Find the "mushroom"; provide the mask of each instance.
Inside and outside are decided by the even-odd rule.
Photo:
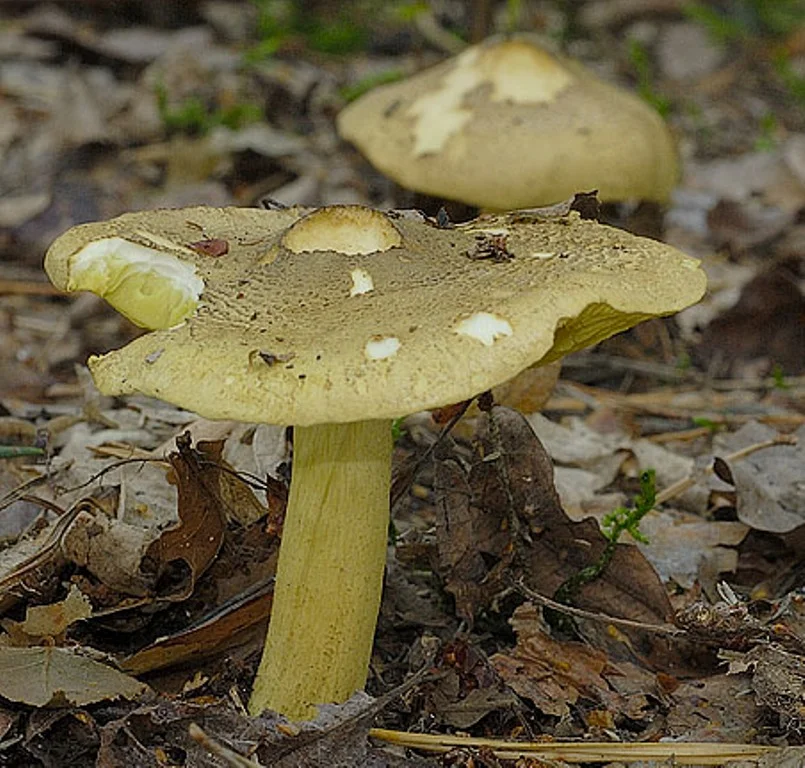
[[[492,38],[405,80],[375,88],[342,110],[336,121],[340,136],[354,144],[375,167],[406,188],[496,211],[556,203],[582,191],[597,189],[602,201],[639,200],[666,202],[678,176],[677,157],[669,131],[657,112],[630,93],[600,79],[577,62],[546,51],[526,35],[504,38]]]
[[[44,265],[53,283],[66,291],[92,289],[149,332],[122,348],[88,360],[95,382],[103,393],[119,395],[138,392],[172,402],[210,418],[295,425],[293,473],[267,639],[250,704],[253,714],[271,708],[297,720],[311,717],[322,702],[342,702],[365,684],[383,581],[389,508],[392,419],[406,414],[464,400],[510,378],[533,363],[550,361],[655,316],[676,312],[701,298],[706,281],[697,261],[668,246],[584,220],[573,213],[551,219],[525,212],[481,218],[462,226],[441,228],[415,211],[382,213],[359,205],[317,209],[261,210],[201,207],[129,213],[106,222],[80,225],[66,232],[49,248]],[[498,258],[481,258],[492,240]]]

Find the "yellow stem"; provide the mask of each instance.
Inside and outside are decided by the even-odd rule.
[[[272,613],[265,645],[249,706],[253,715],[270,708],[296,721],[315,717],[318,703],[343,702],[365,685],[378,613],[386,555],[391,465],[391,422],[384,420],[295,428],[293,474],[278,565]]]

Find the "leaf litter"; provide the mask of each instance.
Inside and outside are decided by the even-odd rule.
[[[3,546],[0,552],[0,650],[11,671],[32,668],[43,674],[0,694],[0,757],[21,765],[237,765],[236,753],[266,765],[434,765],[434,759],[391,752],[365,738],[370,725],[501,739],[701,740],[791,745],[789,750],[760,758],[757,765],[800,765],[802,693],[802,437],[803,433],[802,214],[805,209],[802,120],[764,42],[748,58],[741,42],[719,43],[677,4],[587,0],[572,24],[583,54],[622,83],[634,77],[626,47],[612,46],[612,34],[642,41],[656,64],[652,86],[672,103],[670,118],[682,139],[685,173],[656,235],[703,259],[711,281],[707,299],[671,322],[651,324],[565,361],[561,382],[505,396],[527,413],[543,404],[543,415],[471,413],[449,438],[425,415],[410,417],[397,444],[393,550],[367,698],[330,709],[312,729],[246,716],[242,708],[258,658],[271,592],[291,458],[284,428],[205,424],[193,415],[145,398],[101,399],[75,364],[128,340],[138,331],[94,298],[56,299],[40,273],[41,252],[69,224],[154,205],[253,203],[265,195],[290,203],[367,202],[399,208],[416,203],[434,216],[444,202],[413,197],[373,171],[335,138],[331,118],[343,104],[342,88],[379,69],[413,70],[441,58],[439,22],[461,28],[469,21],[457,4],[412,25],[386,18],[370,33],[370,50],[326,61],[294,33],[274,56],[243,67],[242,51],[254,42],[257,9],[250,4],[204,3],[196,16],[146,3],[136,21],[96,6],[3,7],[11,22],[0,31],[0,153],[0,362],[1,443],[45,455],[0,459]],[[564,608],[552,598],[608,547],[599,524],[615,508],[629,505],[650,467],[661,491],[685,480],[687,488],[641,519],[648,544],[623,536],[602,576],[578,587]],[[497,765],[502,747],[466,741],[444,765]],[[560,39],[568,11],[523,6],[530,22]],[[799,445],[779,443],[710,470],[737,450],[777,439],[779,431],[799,437]],[[262,115],[226,125],[228,108],[263,104]],[[803,52],[793,33],[779,42],[797,72]],[[642,226],[636,209],[607,212],[624,226]],[[193,723],[207,735],[204,748],[189,737]]]

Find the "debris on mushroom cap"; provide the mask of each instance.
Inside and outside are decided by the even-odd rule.
[[[406,80],[375,88],[340,112],[337,125],[340,135],[360,149],[372,164],[406,188],[495,210],[503,210],[556,203],[581,190],[598,189],[601,200],[666,200],[678,177],[678,164],[671,136],[660,115],[634,95],[603,81],[576,62],[548,53],[525,35],[506,39],[491,39]]]
[[[282,211],[203,207],[133,213],[105,222],[78,226],[57,239],[46,256],[46,270],[57,286],[71,290],[97,287],[85,279],[85,264],[101,242],[120,237],[131,248],[155,248],[178,260],[204,284],[195,309],[178,325],[148,333],[121,349],[89,360],[98,388],[111,395],[138,391],[184,406],[210,418],[303,425],[388,418],[465,399],[509,379],[531,364],[548,361],[596,342],[648,318],[673,313],[697,301],[705,290],[705,277],[697,261],[663,244],[582,219],[574,212],[553,217],[525,211],[483,217],[464,225],[443,229],[422,218],[397,212],[385,214],[358,206],[336,206],[315,210],[294,207]],[[473,258],[480,237],[505,238],[505,259]],[[228,242],[228,253],[214,257],[187,247],[199,234]],[[357,243],[375,242],[376,251],[353,250],[348,233],[351,225]],[[328,221],[334,226],[338,248],[325,251]],[[297,239],[309,228],[310,240],[301,248]]]

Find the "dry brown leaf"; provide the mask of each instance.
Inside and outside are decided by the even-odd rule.
[[[688,741],[701,741],[750,743],[757,739],[757,725],[761,722],[762,710],[747,692],[748,684],[745,678],[735,675],[719,674],[683,682],[673,693],[664,732],[670,738]]]
[[[554,484],[551,461],[523,415],[497,405],[479,421],[476,453],[468,472],[453,460],[438,462],[435,483],[438,498],[437,535],[439,554],[438,569],[447,582],[447,590],[455,596],[457,611],[464,618],[469,618],[502,588],[507,579],[520,578],[533,590],[550,597],[569,578],[599,558],[607,542],[594,519],[572,522],[562,509]],[[576,606],[613,616],[658,624],[669,620],[673,612],[660,578],[635,546],[618,545],[609,567],[600,578],[582,587],[573,602]]]
[[[264,635],[265,623],[270,612],[273,595],[273,582],[245,594],[238,600],[232,602],[205,620],[182,631],[160,639],[126,659],[121,664],[122,669],[133,674],[139,674],[182,664],[191,660],[195,661],[220,651],[243,643],[257,636]]]
[[[177,485],[179,522],[162,533],[160,537],[150,545],[143,560],[143,571],[155,571],[158,575],[157,590],[160,597],[181,601],[191,595],[196,580],[209,566],[219,552],[224,537],[226,514],[220,491],[220,456],[223,442],[200,442],[195,449],[190,445],[189,434],[176,437],[178,452],[169,455],[168,459],[174,472],[171,481]],[[177,563],[184,563],[184,569],[176,570]]]
[[[741,376],[759,365],[764,374],[777,365],[788,375],[800,374],[805,368],[805,298],[798,284],[801,278],[798,259],[791,259],[762,272],[744,286],[737,303],[711,322],[705,330],[701,341],[694,351],[694,357],[707,364],[711,373]]]
[[[24,646],[31,645],[45,637],[52,638],[60,638],[72,623],[90,617],[92,613],[92,607],[89,601],[74,584],[65,599],[48,605],[27,607],[25,621],[19,622],[7,620],[2,624],[11,637],[13,645]]]
[[[774,711],[779,717],[781,727],[786,730],[800,732],[805,724],[805,662],[801,656],[793,654],[774,644],[762,644],[745,653],[723,651],[720,657],[729,661],[729,674],[750,672],[752,680],[752,685],[757,703]]]
[[[617,674],[617,670],[610,666],[605,654],[580,642],[557,641],[546,634],[539,609],[530,604],[524,604],[516,610],[511,622],[518,636],[517,646],[509,653],[497,653],[490,660],[500,676],[517,694],[530,700],[545,714],[562,717],[570,714],[569,706],[584,698],[618,712],[627,707],[627,700],[610,689],[604,675],[607,670]]]
[[[458,673],[451,671],[427,695],[429,713],[435,720],[450,726],[463,729],[468,728],[496,709],[509,709],[517,703],[516,698],[499,684],[465,691],[461,691],[460,678]]]

